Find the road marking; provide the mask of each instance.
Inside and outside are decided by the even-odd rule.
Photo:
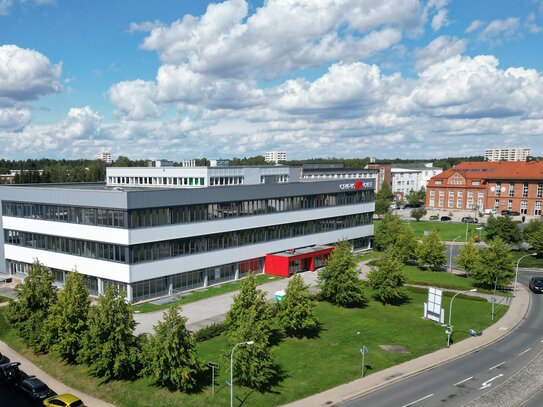
[[[504,362],[506,361],[502,362],[488,369],[488,370],[492,370],[501,366],[506,363]]]
[[[530,351],[532,348],[529,348],[519,354],[518,356],[520,356]]]
[[[424,397],[407,404],[401,407],[408,407],[413,405],[414,404],[429,398],[433,396],[435,394],[430,394]]]
[[[463,383],[472,379],[473,379],[473,375],[472,377],[467,378],[459,382],[454,384],[454,386],[457,386]]]
[[[482,382],[482,386],[478,389],[481,390],[487,388],[491,386],[491,382],[498,378],[502,377],[503,375],[504,374],[500,374],[490,379],[483,383]]]

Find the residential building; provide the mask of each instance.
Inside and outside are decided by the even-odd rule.
[[[494,209],[499,212],[503,210],[512,210],[524,215],[531,215],[540,216],[543,199],[543,162],[503,161],[496,162],[464,162],[433,177],[428,184],[426,197],[426,206],[430,209],[441,209],[449,211],[460,210],[476,210],[483,211],[489,209]]]
[[[432,163],[425,163],[421,164],[393,164],[390,169],[391,179],[391,190],[398,200],[408,197],[411,191],[418,191],[422,188],[426,188],[429,181],[432,177],[442,172],[442,168],[434,167]]]
[[[86,284],[94,295],[102,293],[106,284],[113,284],[125,291],[129,300],[140,301],[241,278],[249,272],[285,275],[322,266],[337,240],[348,239],[354,249],[368,248],[373,234],[374,179],[343,179],[302,182],[300,167],[276,166],[272,167],[221,167],[107,168],[106,183],[72,184],[36,184],[0,186],[1,215],[0,272],[23,276],[36,258],[52,270],[57,284],[62,285],[68,273],[76,270],[83,275]]]
[[[286,161],[287,159],[287,154],[286,152],[278,151],[269,151],[264,154],[264,158],[266,162],[273,162],[277,163],[280,161]]]
[[[525,147],[506,147],[502,148],[495,148],[485,149],[485,161],[495,162],[496,161],[526,161],[528,157],[532,155],[532,151],[531,148]]]
[[[107,164],[111,164],[113,160],[112,159],[111,152],[110,154],[107,150],[103,150],[97,155],[97,159],[106,162]]]

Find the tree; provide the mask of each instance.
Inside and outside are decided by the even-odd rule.
[[[417,260],[417,253],[419,242],[416,237],[413,229],[409,225],[403,224],[402,229],[394,244],[390,245],[387,250],[393,252],[396,258],[405,264],[412,260]]]
[[[154,327],[155,334],[149,340],[145,350],[146,366],[146,372],[155,379],[157,383],[171,390],[193,391],[197,388],[199,375],[203,372],[202,364],[197,354],[194,337],[186,330],[186,318],[180,315],[181,308],[177,305],[172,305],[164,315],[164,319]]]
[[[473,240],[469,240],[467,244],[460,248],[459,255],[455,259],[456,263],[462,268],[463,268],[468,275],[470,275],[473,269],[480,260],[479,252]]]
[[[485,248],[480,251],[480,259],[475,265],[472,270],[471,276],[479,285],[487,287],[494,287],[495,283],[499,287],[503,287],[512,282],[515,275],[514,262],[507,244],[501,238],[497,237],[490,243],[489,247]]]
[[[532,219],[526,226],[523,233],[524,240],[528,242],[538,254],[539,256],[543,256],[543,221],[541,220]]]
[[[431,230],[428,235],[423,237],[422,241],[418,248],[417,257],[418,261],[421,266],[428,266],[433,268],[437,268],[443,265],[447,260],[445,245],[436,230]]]
[[[427,214],[427,210],[426,209],[421,207],[422,208],[413,208],[411,211],[411,217],[416,219],[417,223],[421,218]]]
[[[358,276],[358,270],[356,261],[351,251],[351,247],[348,241],[342,240],[336,245],[334,250],[327,260],[324,268],[319,271],[318,278],[318,284],[321,290],[320,297],[334,304],[346,307],[358,307],[363,306],[368,302],[364,295],[364,289],[362,280]]]
[[[380,190],[375,195],[375,213],[380,216],[390,211],[390,206],[393,200],[393,195],[391,191],[390,186],[383,180]]]
[[[491,241],[497,237],[499,237],[507,244],[519,244],[522,240],[521,234],[516,224],[511,217],[507,216],[501,216],[497,218],[493,216],[490,216],[487,221],[485,228],[487,240]]]
[[[45,352],[49,350],[46,332],[43,328],[43,323],[46,319],[48,314],[49,308],[56,302],[57,298],[53,283],[53,276],[49,269],[42,264],[36,259],[28,271],[28,274],[24,281],[15,287],[15,292],[16,300],[10,300],[9,306],[8,319],[11,324],[15,327],[19,335],[34,352]]]
[[[379,223],[375,230],[373,242],[374,242],[374,247],[378,250],[385,250],[389,247],[395,245],[398,238],[404,229],[404,225],[400,218],[396,215],[391,213],[386,213]]]
[[[130,303],[125,301],[125,292],[119,292],[117,286],[106,284],[105,293],[99,297],[97,304],[91,308],[88,321],[88,330],[83,341],[83,346],[81,352],[81,360],[89,366],[92,374],[109,379],[115,379],[126,378],[138,371],[140,359],[139,339],[133,334],[136,325]]]
[[[234,301],[226,317],[227,333],[231,347],[246,341],[255,341],[252,345],[239,346],[234,355],[234,370],[240,384],[262,391],[270,388],[273,381],[277,376],[277,369],[271,353],[270,339],[272,334],[270,312],[270,308],[265,298],[264,292],[256,288],[256,277],[250,273],[247,278],[241,281],[239,293],[234,297]],[[224,356],[228,364],[230,360],[230,352],[226,352]]]
[[[407,200],[408,204],[412,205],[415,207],[422,205],[420,204],[425,202],[426,196],[425,187],[420,187],[422,188],[418,191],[411,190]]]
[[[72,363],[76,361],[80,352],[84,335],[86,334],[88,327],[87,323],[90,306],[89,290],[85,287],[83,276],[75,271],[68,274],[66,278],[66,282],[63,289],[59,293],[57,303],[51,307],[49,315],[45,324],[48,337],[53,350],[58,351],[61,357]]]
[[[317,320],[314,316],[312,310],[313,306],[310,293],[299,274],[295,274],[291,279],[287,287],[285,295],[278,305],[279,310],[277,316],[280,323],[287,335],[299,337],[306,335],[315,331],[318,326]]]
[[[367,275],[369,285],[375,292],[374,297],[384,303],[398,303],[403,301],[406,296],[405,291],[403,287],[405,283],[406,279],[402,271],[403,266],[401,261],[395,255],[394,251],[387,250],[384,255],[379,260],[378,266],[373,268]]]

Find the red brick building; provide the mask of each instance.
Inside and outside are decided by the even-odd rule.
[[[430,209],[438,209],[450,211],[461,210],[478,210],[482,212],[488,209],[495,209],[499,212],[507,209],[528,215],[541,216],[543,196],[543,162],[512,162],[501,161],[497,162],[465,162],[431,178],[427,186],[426,207]]]

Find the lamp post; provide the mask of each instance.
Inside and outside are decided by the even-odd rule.
[[[459,238],[461,238],[461,236],[456,236],[458,237],[454,238],[452,242],[450,247],[449,264],[449,272],[452,272],[452,250],[454,242]]]
[[[448,335],[447,342],[447,347],[450,347],[450,339],[452,335],[453,327],[451,324],[452,318],[452,309],[453,301],[457,295],[467,292],[475,292],[478,290],[476,289],[470,289],[472,290],[467,290],[461,291],[455,294],[452,298],[450,303],[449,318],[447,334]]]
[[[239,346],[244,345],[250,345],[254,344],[254,341],[250,340],[252,341],[241,342],[236,344],[233,348],[231,352],[230,365],[230,406],[233,407],[233,357],[235,349]]]
[[[527,254],[523,256],[517,261],[516,268],[515,279],[514,284],[513,295],[515,298],[516,294],[516,289],[518,277],[518,274],[519,264],[522,259],[529,256],[535,256],[538,254],[536,253],[530,253],[532,254]]]

